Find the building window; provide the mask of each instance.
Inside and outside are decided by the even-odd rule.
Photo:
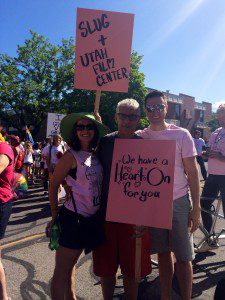
[[[180,119],[180,105],[179,104],[175,104],[175,119],[178,119],[176,120]]]
[[[200,110],[200,116],[199,120],[200,122],[204,122],[204,111],[202,110]]]

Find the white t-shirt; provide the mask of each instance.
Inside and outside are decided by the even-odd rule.
[[[203,139],[201,138],[194,138],[194,141],[196,149],[198,155],[201,155],[203,150],[203,146],[205,146],[205,143]]]
[[[41,150],[39,149],[35,149],[33,155],[34,155],[35,165],[36,167],[40,167],[41,155]]]
[[[37,155],[37,157],[40,156],[41,152],[41,150],[39,149],[35,149],[33,154],[36,158]]]
[[[50,144],[47,144],[42,150],[41,152],[42,156],[42,161],[44,161],[44,169],[47,169],[48,168],[46,163],[46,159],[49,153],[50,149]]]
[[[53,165],[56,165],[60,157],[60,154],[61,156],[64,152],[64,147],[61,145],[57,146],[56,148],[56,146],[52,146],[51,149],[51,159],[50,163]]]
[[[34,164],[33,163],[33,156],[31,152],[30,151],[26,154],[25,154],[23,162],[26,163]]]

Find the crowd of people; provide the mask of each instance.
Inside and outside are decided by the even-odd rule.
[[[22,173],[26,178],[26,179],[30,185],[34,185],[34,179],[36,178],[38,179],[42,177],[44,168],[41,164],[45,159],[43,156],[42,151],[45,146],[47,142],[37,142],[33,143],[29,140],[25,141],[21,141],[20,136],[4,134],[4,138],[0,136],[0,142],[4,142],[9,145],[10,145],[14,153],[14,171],[18,173]],[[0,131],[2,127],[0,124]]]
[[[122,273],[126,298],[132,300],[137,299],[139,282],[135,279],[135,257],[136,237],[141,238],[142,242],[141,253],[141,279],[151,273],[151,263],[150,254],[158,253],[159,272],[161,292],[161,300],[171,300],[172,280],[174,269],[174,256],[176,263],[176,270],[182,299],[191,300],[193,276],[192,262],[195,257],[193,239],[193,233],[198,227],[200,222],[201,206],[209,209],[216,196],[220,193],[225,214],[225,104],[220,105],[217,112],[217,117],[221,127],[214,132],[210,138],[208,151],[203,151],[203,143],[199,141],[200,137],[199,132],[195,132],[195,140],[186,129],[167,123],[165,119],[168,107],[164,94],[159,91],[151,91],[145,98],[145,112],[150,124],[146,129],[136,131],[141,115],[140,105],[135,99],[124,99],[118,103],[115,114],[118,130],[112,133],[102,124],[100,115],[85,113],[74,113],[66,116],[61,122],[61,135],[54,135],[52,141],[48,138],[45,145],[24,143],[22,149],[19,137],[11,136],[8,143],[0,142],[0,240],[4,237],[5,229],[11,213],[12,205],[10,198],[10,177],[15,169],[18,173],[23,170],[28,181],[32,184],[34,180],[34,175],[42,178],[45,194],[49,192],[49,196],[52,218],[45,229],[50,236],[53,224],[59,224],[60,232],[54,273],[51,284],[51,295],[53,300],[70,299],[76,299],[75,286],[76,264],[82,252],[93,253],[93,264],[94,274],[100,277],[103,297],[104,300],[109,300],[113,299],[119,265]],[[159,140],[176,140],[172,227],[172,230],[144,227],[106,221],[106,212],[108,197],[114,145],[116,139],[132,139],[134,144],[140,139]],[[0,260],[0,281],[2,288],[0,296],[2,300],[7,300],[5,277],[3,267]],[[197,161],[200,165],[205,184],[203,190],[202,195],[212,200],[200,202],[200,182]],[[59,205],[58,195],[62,185],[65,189],[67,194],[66,200],[63,205]],[[202,213],[203,224],[209,231],[212,224],[211,218]],[[208,157],[208,173],[203,166],[205,157]],[[206,251],[205,245],[201,251]]]

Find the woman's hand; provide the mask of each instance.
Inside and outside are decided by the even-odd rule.
[[[54,221],[55,220],[51,220],[51,221],[47,223],[45,230],[46,237],[50,237],[51,235],[51,231]]]
[[[94,113],[93,113],[95,117],[95,118],[98,122],[102,123],[102,120],[100,115],[98,111],[94,111]]]

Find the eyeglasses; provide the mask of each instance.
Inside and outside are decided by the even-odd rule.
[[[85,125],[81,124],[80,125],[76,125],[75,127],[76,131],[82,131],[86,129],[86,130],[90,131],[95,129],[95,128],[93,124],[89,124]]]
[[[132,114],[128,115],[123,113],[117,113],[117,116],[118,114],[120,120],[124,120],[128,119],[130,121],[134,121],[138,120],[139,116],[140,115]]]
[[[155,110],[157,110],[159,112],[163,112],[165,108],[165,105],[163,104],[154,104],[152,105],[146,105],[146,110],[151,113]]]

